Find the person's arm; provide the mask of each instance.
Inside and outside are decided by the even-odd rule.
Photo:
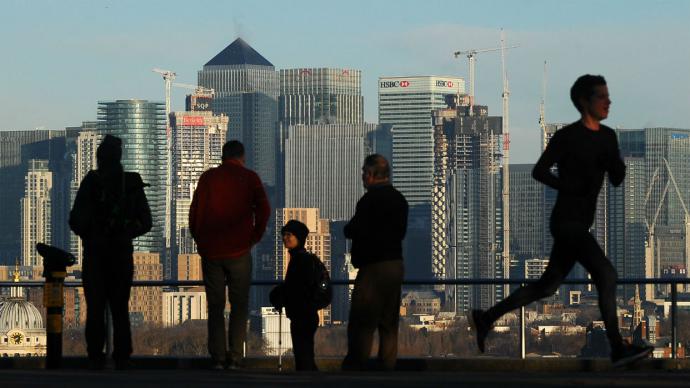
[[[608,173],[609,181],[615,186],[619,186],[623,181],[625,177],[626,167],[620,156],[620,152],[616,134],[614,132],[612,135],[612,139],[610,142],[609,150],[605,168]]]
[[[544,184],[557,190],[562,190],[561,183],[558,177],[552,173],[551,168],[555,163],[557,163],[562,154],[561,145],[561,137],[559,132],[556,132],[548,143],[546,148],[532,170],[532,177],[536,180]]]
[[[271,211],[269,202],[262,183],[257,175],[254,175],[253,201],[254,203],[254,227],[252,239],[252,244],[258,243],[261,239],[265,231]]]
[[[128,232],[133,239],[151,231],[152,226],[152,218],[150,209],[144,189],[147,185],[142,180],[140,174],[132,174],[131,176],[134,181],[133,185],[135,189],[134,196],[134,203],[135,207],[134,212],[134,221],[130,227],[132,229]]]
[[[206,200],[206,173],[203,173],[200,177],[193,195],[193,198],[190,206],[189,215],[189,223],[190,233],[195,241],[197,241],[198,237],[201,214],[203,214],[202,208],[203,204]]]
[[[343,231],[346,238],[351,240],[362,234],[362,230],[368,222],[367,217],[369,212],[366,208],[368,201],[367,193],[357,202],[355,213],[351,219],[344,227]]]
[[[91,209],[89,199],[93,179],[92,172],[89,172],[84,178],[80,184],[69,217],[69,225],[72,231],[77,235],[81,237],[85,237],[91,229],[90,226],[90,217],[93,215]]]
[[[397,235],[401,241],[403,240],[406,234],[408,217],[408,205],[407,201],[403,196],[401,203],[397,216],[397,220],[396,224],[397,230]]]

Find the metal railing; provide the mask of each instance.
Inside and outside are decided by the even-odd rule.
[[[690,285],[690,279],[633,278],[617,279],[617,285],[639,285],[643,284],[660,285],[671,285],[671,306],[670,311],[671,325],[672,359],[677,359],[678,334],[677,327],[677,310],[678,298],[677,285]],[[522,285],[538,282],[538,279],[404,279],[402,285],[423,285],[427,286],[440,285],[465,285],[469,286],[486,285]],[[186,281],[162,280],[134,280],[132,287],[184,287],[203,286],[204,282],[200,280]],[[519,321],[519,343],[521,360],[526,358],[525,310],[524,305],[520,308]],[[46,282],[33,280],[35,281],[0,281],[0,288],[15,287],[42,287]],[[561,285],[583,285],[594,284],[592,279],[565,279]],[[268,286],[280,284],[280,280],[252,280],[251,286]],[[353,285],[356,281],[350,280],[331,279],[331,284],[336,285]],[[82,287],[82,281],[65,281],[65,287]]]

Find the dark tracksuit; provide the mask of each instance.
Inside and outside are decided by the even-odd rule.
[[[314,255],[306,251],[304,247],[289,250],[290,258],[284,282],[279,288],[287,316],[290,320],[290,326],[293,350],[296,370],[318,370],[314,360],[314,337],[318,324],[318,311],[311,302],[311,288],[313,284],[315,271],[314,260]]]
[[[105,309],[108,304],[112,314],[114,343],[113,356],[115,360],[127,360],[132,352],[128,305],[133,275],[133,239],[144,234],[150,230],[152,225],[150,209],[143,188],[145,186],[139,174],[127,172],[123,175],[115,174],[116,179],[106,177],[98,171],[90,171],[81,183],[70,216],[70,228],[82,238],[83,248],[82,278],[87,306],[87,316],[85,333],[89,358],[95,360],[103,360],[103,350],[106,338],[105,321]],[[113,206],[118,206],[123,215],[113,222]]]
[[[554,240],[549,264],[539,281],[518,289],[507,298],[486,312],[485,317],[489,322],[493,322],[507,312],[553,294],[571,270],[576,262],[580,262],[591,275],[597,288],[600,308],[610,343],[614,349],[623,344],[618,327],[615,298],[616,286],[616,271],[589,231],[594,219],[597,198],[606,172],[611,183],[616,186],[621,184],[625,175],[625,166],[620,157],[616,134],[611,128],[601,125],[598,131],[590,130],[578,121],[561,129],[555,133],[533,170],[533,178],[559,191],[551,217],[550,226]],[[551,166],[557,165],[558,175],[551,173]]]
[[[348,370],[363,369],[370,355],[374,333],[378,329],[380,342],[378,358],[384,368],[389,370],[394,369],[397,356],[397,343],[401,287],[404,274],[402,250],[402,244],[407,228],[408,204],[404,196],[388,183],[384,185],[370,186],[364,196],[358,201],[355,214],[343,230],[346,237],[352,240],[351,258],[353,266],[359,270],[355,281],[348,324],[348,352],[343,363],[343,369]]]

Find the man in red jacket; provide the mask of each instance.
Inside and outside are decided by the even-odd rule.
[[[203,173],[199,180],[190,209],[189,220],[190,230],[202,259],[202,267],[208,307],[208,349],[214,363],[213,369],[238,369],[242,357],[243,344],[246,338],[246,323],[248,316],[248,303],[252,269],[251,249],[261,238],[265,230],[269,216],[270,206],[260,178],[255,172],[245,167],[244,146],[238,141],[229,141],[222,148],[222,164]],[[231,306],[227,341],[229,350],[226,354],[226,340],[224,316],[226,283],[229,289],[228,295]]]

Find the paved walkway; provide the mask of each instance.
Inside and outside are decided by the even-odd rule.
[[[22,370],[0,370],[0,386],[4,388],[15,387],[95,387],[100,388],[175,387],[300,387],[305,386],[362,388],[371,387],[480,387],[484,388],[497,387],[503,388],[522,387],[684,387],[690,386],[690,371],[627,371],[555,373],[551,372],[413,372],[375,373],[326,373],[306,374],[253,371],[241,372],[194,370],[171,370],[93,371],[72,369],[55,371],[26,369]]]

